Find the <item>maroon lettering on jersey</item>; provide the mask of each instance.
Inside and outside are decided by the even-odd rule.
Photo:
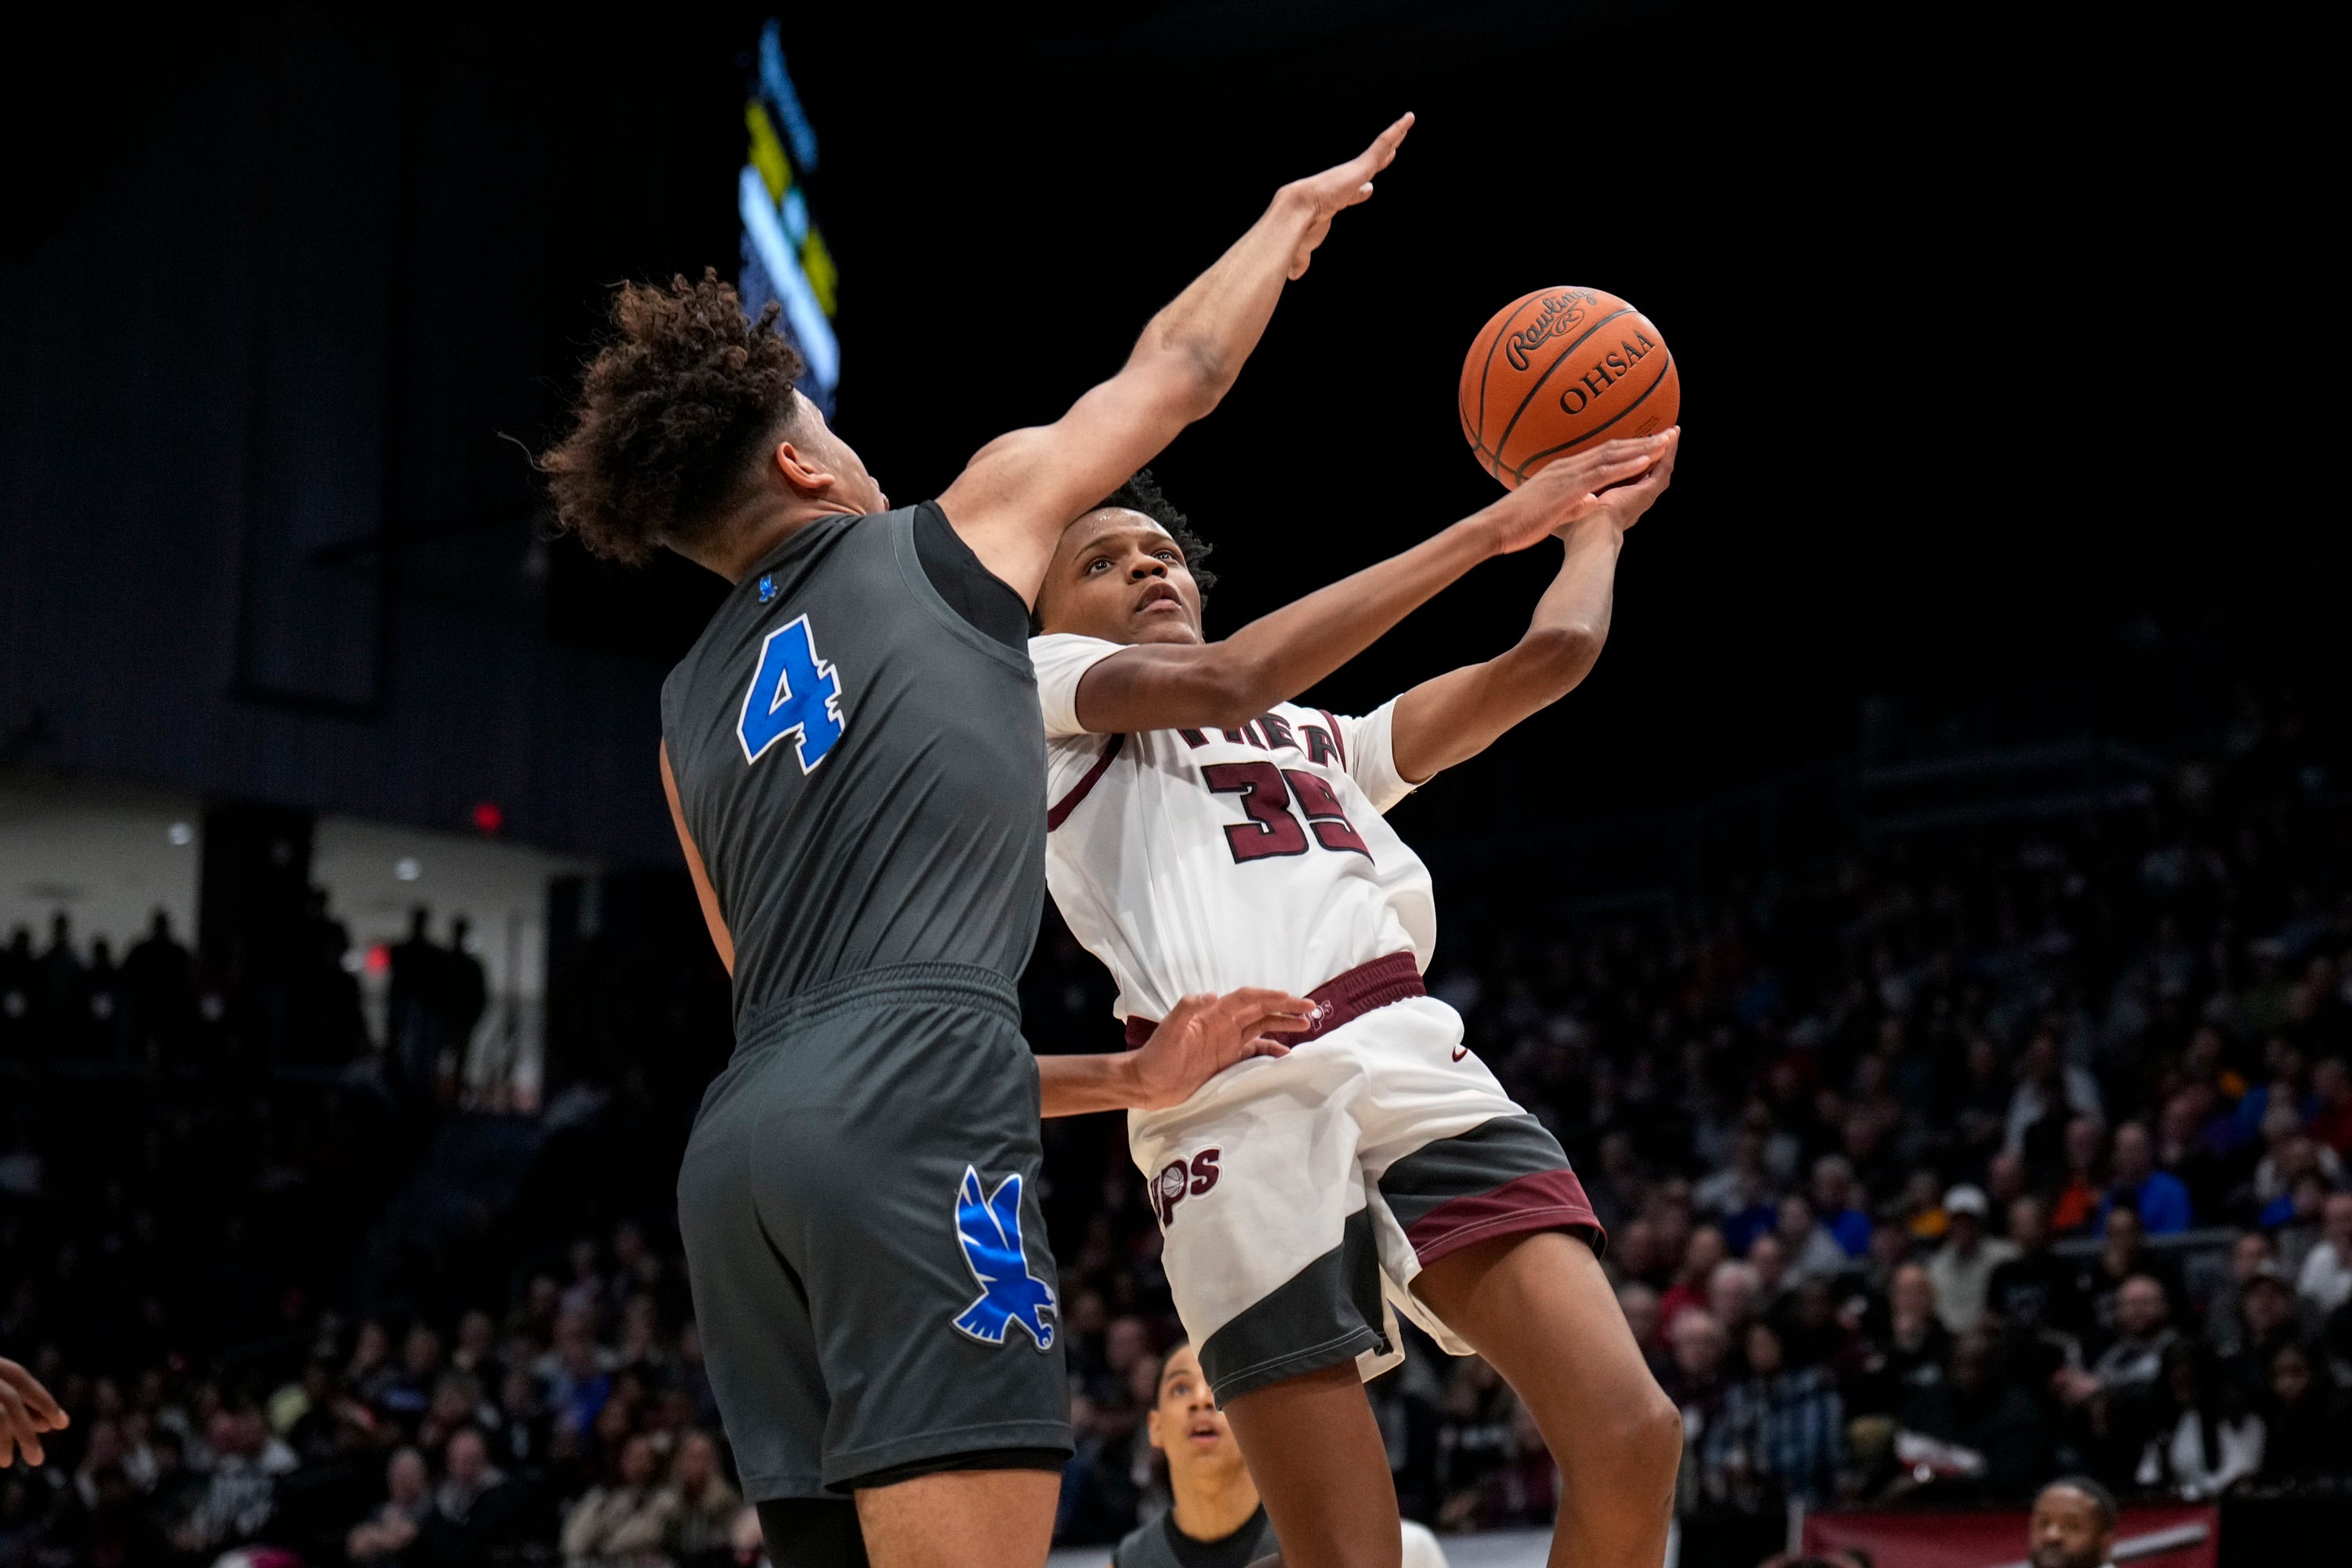
[[[1255,722],[1265,737],[1272,749],[1297,749],[1298,743],[1288,722],[1277,715],[1267,713],[1258,717]]]
[[[1190,1182],[1188,1163],[1181,1157],[1166,1165],[1154,1179],[1151,1187],[1151,1199],[1163,1230],[1171,1223],[1176,1205],[1186,1195]]]
[[[1283,774],[1294,794],[1299,811],[1306,817],[1317,841],[1328,849],[1358,852],[1371,859],[1370,849],[1352,825],[1333,786],[1320,775],[1303,770],[1283,770]]]
[[[1343,732],[1336,718],[1327,710],[1318,710],[1329,727],[1329,736],[1334,750],[1343,769],[1347,767],[1347,763]]]
[[[1171,1224],[1176,1208],[1187,1195],[1201,1196],[1213,1188],[1219,1179],[1221,1148],[1212,1145],[1187,1158],[1181,1156],[1168,1163],[1152,1181],[1150,1194],[1152,1204],[1163,1229]]]
[[[1234,859],[1237,864],[1268,858],[1303,855],[1309,847],[1307,835],[1289,810],[1290,797],[1282,773],[1269,762],[1244,762],[1212,764],[1202,768],[1202,778],[1212,793],[1235,794],[1249,820],[1226,826],[1223,830]]]
[[[1227,729],[1221,731],[1226,740],[1236,744],[1247,744],[1262,750],[1266,748],[1251,724],[1245,723],[1238,729]]]
[[[1207,736],[1200,730],[1185,728],[1180,728],[1176,732],[1192,747],[1196,749],[1208,744]]]
[[[1304,740],[1304,750],[1309,763],[1319,766],[1339,762],[1339,748],[1332,734],[1320,725],[1307,724],[1301,726]]]

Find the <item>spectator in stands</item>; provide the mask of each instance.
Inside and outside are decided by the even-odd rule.
[[[1716,1266],[1708,1279],[1707,1308],[1727,1338],[1735,1361],[1740,1353],[1748,1324],[1757,1319],[1763,1307],[1761,1282],[1755,1268],[1739,1259],[1728,1259]]]
[[[1908,1262],[1895,1270],[1887,1289],[1885,1317],[1880,1323],[1864,1323],[1866,1344],[1859,1372],[1850,1380],[1845,1392],[1848,1407],[1856,1415],[1894,1415],[1900,1412],[1917,1390],[1941,1381],[1952,1338],[1937,1310],[1935,1288],[1925,1266]]]
[[[608,1480],[591,1489],[573,1507],[562,1524],[562,1548],[568,1568],[643,1568],[647,1562],[660,1560],[671,1514],[677,1505],[676,1496],[658,1486],[657,1459],[651,1443],[643,1436],[632,1436],[621,1444]]]
[[[1722,1325],[1706,1308],[1696,1308],[1677,1319],[1670,1331],[1672,1346],[1672,1381],[1666,1390],[1684,1411],[1687,1426],[1695,1415],[1710,1420],[1726,1385],[1730,1341]]]
[[[2282,1486],[2339,1480],[2352,1470],[2352,1413],[2347,1413],[2345,1397],[2332,1384],[2312,1351],[2300,1341],[2290,1340],[2276,1346],[2266,1360],[2261,1409],[2265,1433],[2261,1479]]]
[[[1827,1229],[1848,1258],[1860,1258],[1867,1253],[1872,1227],[1868,1214],[1855,1204],[1856,1184],[1853,1163],[1841,1154],[1830,1153],[1817,1158],[1811,1172],[1811,1198],[1817,1220]]]
[[[1913,1441],[1898,1441],[1896,1455],[1914,1454],[1914,1469],[1897,1480],[1897,1496],[1927,1489],[1940,1500],[2021,1502],[2050,1467],[2053,1449],[2048,1426],[2031,1397],[2000,1376],[1999,1351],[1989,1333],[1979,1330],[1954,1338],[1945,1377],[1916,1391],[1900,1411],[1901,1428]],[[1918,1468],[1926,1468],[1930,1479],[1919,1480]]]
[[[2153,1384],[2162,1369],[2163,1357],[2179,1337],[2169,1322],[2170,1305],[2163,1286],[2150,1275],[2137,1274],[2126,1280],[2116,1294],[2116,1336],[2087,1370],[2061,1372],[2055,1388],[2063,1399],[2078,1404],[2093,1396],[2142,1389]]]
[[[1771,1227],[1777,1215],[1772,1203],[1772,1185],[1765,1166],[1766,1131],[1744,1124],[1734,1136],[1728,1164],[1693,1186],[1692,1205],[1719,1224],[1729,1252],[1743,1256],[1754,1237]]]
[[[1981,1319],[1993,1270],[2019,1256],[2019,1247],[2010,1240],[1987,1237],[1988,1201],[1981,1189],[1964,1184],[1953,1187],[1943,1195],[1942,1207],[1947,1219],[1946,1239],[1931,1258],[1927,1268],[1935,1290],[1938,1313],[1946,1328],[1956,1336],[1970,1332]]]
[[[433,1511],[426,1531],[434,1538],[435,1556],[455,1563],[479,1561],[508,1531],[514,1503],[506,1474],[491,1462],[488,1447],[480,1430],[467,1426],[450,1436],[445,1447],[444,1479],[435,1491]]]
[[[2216,1497],[2261,1469],[2264,1445],[2264,1422],[2230,1394],[2209,1351],[2201,1345],[2178,1340],[2166,1348],[2153,1394],[2152,1434],[2146,1447],[2135,1479],[2141,1487],[2162,1488],[2192,1501]]]
[[[2323,1208],[2322,1238],[2307,1252],[2297,1278],[2296,1292],[2315,1320],[2324,1319],[2352,1300],[2352,1192],[2329,1194]]]
[[[218,1410],[210,1417],[205,1436],[213,1456],[210,1476],[191,1516],[184,1521],[175,1543],[187,1552],[216,1552],[254,1540],[268,1523],[276,1510],[276,1479],[299,1468],[298,1457],[270,1431],[259,1412],[245,1407]]]
[[[2313,1112],[2307,1130],[2310,1136],[2334,1152],[2341,1162],[2352,1162],[2352,1068],[2342,1055],[2322,1058],[2313,1068],[2311,1077]]]
[[[2062,1141],[2063,1173],[2054,1184],[2055,1191],[2050,1212],[2051,1226],[2059,1234],[2069,1234],[2094,1226],[2101,1200],[2100,1163],[2104,1153],[2105,1135],[2100,1122],[2087,1115],[2077,1115],[2066,1123]]]
[[[1746,1374],[1726,1389],[1720,1413],[1698,1447],[1703,1486],[1719,1501],[1738,1493],[1751,1493],[1753,1501],[1776,1507],[1791,1499],[1816,1507],[1834,1498],[1843,1463],[1843,1410],[1834,1382],[1822,1367],[1789,1367],[1780,1334],[1768,1323],[1751,1323],[1743,1344]]]
[[[355,1563],[371,1563],[396,1560],[415,1543],[433,1506],[431,1481],[424,1458],[415,1448],[404,1447],[395,1452],[386,1465],[386,1500],[366,1520],[348,1532],[345,1551]]]
[[[1831,1279],[1844,1271],[1850,1259],[1846,1249],[1817,1218],[1811,1202],[1802,1194],[1793,1193],[1782,1198],[1778,1207],[1774,1234],[1785,1254],[1784,1284],[1792,1287],[1811,1279]]]
[[[733,1523],[744,1506],[741,1496],[720,1473],[718,1446],[705,1432],[690,1431],[680,1439],[670,1469],[669,1489],[674,1497],[663,1550],[681,1568],[715,1568],[730,1559]]]
[[[2136,1211],[2147,1236],[2166,1236],[2189,1229],[2192,1217],[2188,1189],[2177,1176],[2155,1167],[2153,1144],[2146,1126],[2131,1121],[2116,1130],[2112,1150],[2112,1183],[2099,1203],[2098,1222],[2102,1230],[2113,1209],[2119,1205]]]
[[[1685,1244],[1674,1280],[1660,1298],[1660,1333],[1669,1340],[1683,1311],[1706,1305],[1708,1284],[1715,1269],[1729,1257],[1721,1230],[1712,1225],[1702,1225],[1692,1228]]]
[[[2095,1129],[2105,1123],[2104,1104],[2096,1081],[2084,1068],[2063,1060],[2056,1034],[2044,1028],[2034,1035],[2021,1059],[2019,1081],[2009,1107],[2002,1146],[2009,1152],[2020,1155],[2043,1182],[2057,1176],[2067,1131],[2074,1119],[2087,1120]]]
[[[2269,1360],[2279,1349],[2300,1339],[2294,1295],[2288,1279],[2275,1263],[2265,1260],[2256,1264],[2240,1286],[2237,1315],[2239,1325],[2236,1346],[2228,1356],[2226,1365],[2236,1385],[2250,1394],[2258,1391],[2266,1378]]]
[[[2184,1298],[2180,1272],[2171,1259],[2150,1249],[2136,1209],[2119,1208],[2110,1214],[2097,1251],[2078,1279],[2078,1289],[2088,1308],[2095,1338],[2116,1331],[2118,1296],[2126,1282],[2137,1276],[2155,1279],[2169,1301],[2179,1303]]]

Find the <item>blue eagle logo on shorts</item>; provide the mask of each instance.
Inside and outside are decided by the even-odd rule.
[[[966,1260],[982,1294],[953,1320],[955,1329],[989,1345],[1004,1343],[1009,1325],[1018,1324],[1043,1352],[1053,1345],[1056,1331],[1046,1316],[1056,1308],[1052,1288],[1029,1271],[1023,1237],[1020,1208],[1024,1187],[1021,1174],[1008,1175],[993,1193],[986,1195],[975,1168],[968,1165],[958,1192],[957,1231]]]

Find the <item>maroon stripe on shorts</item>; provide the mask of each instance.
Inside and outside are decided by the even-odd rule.
[[[1580,1180],[1571,1170],[1560,1169],[1523,1175],[1484,1192],[1452,1199],[1427,1213],[1406,1229],[1407,1238],[1424,1267],[1470,1244],[1494,1237],[1564,1228],[1580,1235],[1599,1252],[1606,1239]]]
[[[1125,734],[1112,734],[1097,762],[1062,800],[1050,807],[1047,817],[1048,832],[1055,830],[1087,795],[1121,751],[1126,738]]]
[[[1272,1036],[1292,1047],[1307,1044],[1365,1015],[1402,999],[1427,994],[1414,954],[1405,952],[1389,954],[1343,973],[1309,994],[1308,999],[1318,1005],[1307,1030]],[[1125,1023],[1128,1047],[1137,1048],[1150,1039],[1159,1022],[1130,1016]]]

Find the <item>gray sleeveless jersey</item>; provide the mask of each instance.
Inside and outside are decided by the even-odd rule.
[[[961,963],[1015,977],[1026,961],[1042,911],[1045,784],[1043,727],[1026,654],[990,639],[958,615],[933,586],[916,552],[913,507],[872,516],[828,518],[801,529],[738,584],[663,687],[663,731],[687,825],[709,872],[735,948],[735,1011],[739,1040],[747,1038],[768,1005],[824,982],[874,967],[917,963]]]

